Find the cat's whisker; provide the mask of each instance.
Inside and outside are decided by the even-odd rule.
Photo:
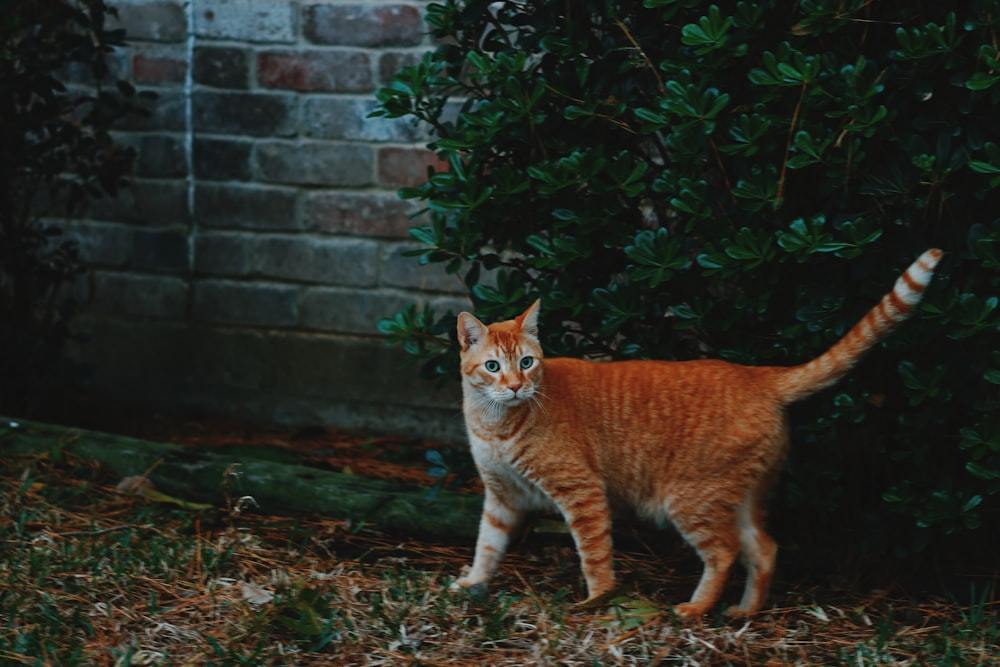
[[[528,399],[529,407],[534,415],[536,410],[542,414],[547,419],[549,419],[551,415],[545,403],[542,399],[546,399],[548,397],[542,391],[536,388],[532,396]]]
[[[484,394],[480,394],[474,400],[474,407],[485,413],[485,417],[491,422],[497,421],[503,417],[504,409],[503,404],[491,396]]]
[[[506,412],[506,408],[503,402],[492,397],[489,406],[491,411],[491,415],[496,422],[503,418]]]

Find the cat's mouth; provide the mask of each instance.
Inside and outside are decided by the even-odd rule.
[[[507,407],[514,407],[529,402],[531,398],[530,394],[526,392],[522,392],[520,393],[508,393],[503,396],[498,397],[497,401]]]

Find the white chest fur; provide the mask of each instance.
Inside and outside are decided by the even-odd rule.
[[[509,452],[514,443],[514,440],[494,441],[484,440],[470,433],[470,444],[473,457],[481,473],[485,476],[490,476],[497,480],[505,489],[508,501],[520,509],[527,511],[535,511],[556,512],[556,507],[549,496],[532,481],[528,475],[514,467],[510,461]]]

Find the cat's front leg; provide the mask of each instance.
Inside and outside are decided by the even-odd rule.
[[[496,573],[509,545],[511,533],[523,522],[525,512],[510,506],[493,491],[487,482],[483,509],[473,563],[468,573],[451,584],[450,589],[455,590],[483,583],[488,583]]]
[[[553,497],[566,520],[576,545],[588,591],[588,596],[583,605],[599,601],[614,589],[613,550],[611,532],[612,522],[610,509],[603,489],[596,485],[592,487],[575,484],[564,493],[556,487]]]

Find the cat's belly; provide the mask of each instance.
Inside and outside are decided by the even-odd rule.
[[[644,499],[631,504],[633,510],[638,518],[642,520],[654,524],[658,529],[662,529],[673,526],[670,514],[669,502],[660,501],[653,499]]]

